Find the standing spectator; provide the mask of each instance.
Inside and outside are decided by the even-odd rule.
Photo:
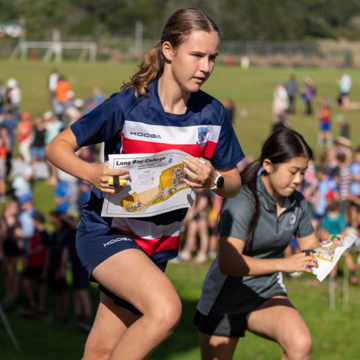
[[[52,69],[52,70],[49,76],[48,77],[47,83],[47,87],[49,94],[49,98],[52,103],[53,100],[56,96],[56,90],[59,77],[59,75],[57,71],[57,69]]]
[[[0,131],[0,203],[4,203],[6,200],[6,165],[7,153],[9,144],[8,142],[8,146],[5,141],[4,136],[3,136]]]
[[[287,109],[289,105],[289,101],[287,92],[285,88],[281,83],[277,83],[275,86],[273,104],[273,116],[274,122],[278,122],[280,118],[280,117],[284,116]]]
[[[93,89],[92,89],[94,97],[93,100],[96,105],[94,106],[97,106],[101,104],[104,100],[104,95],[99,86],[93,86]]]
[[[49,144],[53,138],[55,138],[62,130],[64,125],[57,115],[50,111],[48,111],[44,113],[44,114],[46,133],[46,144]],[[51,163],[50,165],[51,171],[51,175],[47,182],[50,185],[56,185],[57,181],[57,172],[55,167]]]
[[[339,189],[341,205],[340,206],[340,213],[345,216],[348,222],[350,222],[349,205],[348,200],[350,184],[351,184],[351,172],[346,160],[346,155],[343,153],[339,153],[337,156],[338,163],[338,167],[340,171],[339,182]]]
[[[35,230],[33,221],[32,217],[35,211],[33,203],[33,199],[32,195],[28,193],[23,195],[19,197],[18,202],[19,202],[21,211],[19,217],[20,224],[22,232],[22,236],[24,240],[23,248],[26,250],[29,245],[29,241],[33,235]]]
[[[316,89],[313,82],[312,78],[308,76],[306,76],[304,80],[305,81],[305,85],[302,91],[302,97],[304,101],[306,107],[305,114],[307,116],[312,116],[313,114],[313,110],[312,103],[316,93]]]
[[[31,115],[27,112],[23,112],[21,115],[21,120],[18,125],[17,132],[18,130],[19,142],[19,152],[23,157],[25,162],[29,164],[31,163],[31,153],[30,148],[32,137],[31,139],[32,130]]]
[[[332,144],[333,140],[331,128],[331,105],[328,99],[325,98],[321,100],[318,110],[319,126],[317,138],[317,145],[320,147],[324,146],[323,145],[326,140],[326,144],[329,148]]]
[[[350,165],[351,177],[351,182],[349,191],[350,209],[350,221],[351,227],[357,229],[359,224],[358,218],[358,214],[360,206],[360,147],[356,147],[354,151],[354,156],[352,164]]]
[[[350,76],[346,73],[342,73],[339,82],[338,81],[340,93],[338,99],[339,106],[341,107],[342,111],[346,111],[348,109],[349,103],[349,95],[351,88],[352,84],[352,80]]]
[[[67,245],[69,249],[69,257],[71,264],[73,285],[74,301],[74,311],[78,325],[88,331],[91,329],[92,321],[92,309],[91,300],[89,294],[89,282],[88,275],[77,254],[76,249],[76,231],[78,222],[63,212],[60,217],[60,218],[65,226],[67,226]]]
[[[192,255],[192,251],[196,250],[196,245],[197,235],[199,235],[200,241],[199,251],[194,261],[195,264],[201,264],[207,262],[207,255],[209,247],[209,231],[208,220],[210,208],[211,196],[210,191],[203,189],[199,189],[196,193],[195,201],[192,207],[188,212],[187,217],[187,223],[186,242],[183,250],[180,252],[179,257],[182,261],[189,261]]]
[[[233,100],[229,98],[227,98],[223,100],[223,104],[224,106],[230,121],[233,125],[234,121],[234,116],[236,111],[235,110],[235,106]]]
[[[69,181],[64,181],[58,180],[56,185],[55,186],[55,201],[56,209],[57,211],[66,212],[70,209],[71,200],[73,196],[73,190],[72,186]]]
[[[351,139],[350,134],[350,126],[346,119],[345,115],[340,113],[336,116],[336,120],[340,128],[340,131],[339,136],[349,140]]]
[[[0,111],[4,109],[6,102],[6,96],[7,92],[6,88],[3,84],[3,82],[4,81],[0,80]]]
[[[70,91],[72,91],[72,87],[70,83],[68,82],[64,76],[60,75],[58,79],[58,80],[55,92],[56,93],[56,97],[54,100],[54,111],[57,116],[61,119],[67,102],[70,100],[69,94],[71,94]]]
[[[0,219],[0,237],[2,250],[4,257],[2,262],[2,266],[5,288],[5,296],[3,299],[4,303],[12,301],[16,299],[18,292],[19,277],[17,269],[18,260],[23,253],[23,251],[18,241],[21,231],[18,216],[18,206],[16,202],[17,201],[9,200],[4,204],[2,211],[2,215]]]
[[[296,79],[295,75],[290,75],[290,77],[288,81],[285,86],[286,89],[288,94],[289,102],[289,106],[287,110],[287,113],[291,114],[295,114],[296,112],[296,97],[299,90],[299,86],[296,80]]]
[[[47,135],[46,134],[45,121],[43,115],[36,115],[34,127],[32,131],[31,152],[31,162],[34,175],[35,173],[35,166],[36,162],[45,162],[46,160],[45,154],[46,140]]]
[[[58,319],[64,322],[67,322],[69,299],[67,282],[66,281],[66,268],[69,255],[67,240],[67,230],[61,219],[62,213],[54,210],[50,215],[50,223],[54,226],[55,230],[49,237],[49,250],[47,274],[48,282],[49,287],[54,290],[55,300],[55,314]]]
[[[45,229],[45,220],[44,215],[40,212],[36,211],[32,214],[33,224],[35,229],[30,241],[29,247],[26,252],[26,266],[22,275],[25,292],[29,302],[29,309],[32,315],[43,315],[45,311],[46,285],[45,281],[46,277],[46,268],[47,250],[49,242],[48,235]],[[38,285],[38,293],[35,292],[35,285]]]
[[[8,90],[7,91],[7,99],[11,109],[12,113],[17,121],[20,119],[20,114],[19,110],[21,102],[21,90],[18,84],[17,80],[13,79],[15,78],[10,78],[7,82],[7,86]]]
[[[11,186],[14,198],[17,199],[24,195],[31,194],[31,189],[33,177],[33,173],[31,165],[24,162],[23,157],[19,154],[16,158],[17,166],[14,166],[9,176],[9,179]]]
[[[332,178],[332,177],[328,175],[327,170],[325,166],[319,166],[317,173],[319,180],[318,187],[314,195],[314,214],[313,223],[316,232],[320,223],[326,213],[327,207],[327,202],[326,198],[327,194],[332,193],[337,194],[337,186],[336,182]]]
[[[4,115],[3,120],[1,123],[0,127],[2,128],[6,128],[10,139],[10,147],[8,150],[6,163],[7,169],[7,175],[10,174],[12,165],[12,158],[14,147],[15,141],[15,137],[17,134],[17,122],[12,113],[10,109],[6,109]]]

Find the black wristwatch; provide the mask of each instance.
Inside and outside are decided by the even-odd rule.
[[[214,190],[221,189],[223,187],[224,183],[224,179],[222,175],[217,171],[215,169],[215,171],[217,175],[217,179],[216,177],[214,185],[211,189],[210,187],[210,190]]]

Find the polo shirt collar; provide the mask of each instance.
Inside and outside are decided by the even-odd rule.
[[[261,198],[262,196],[265,201],[262,203],[262,207],[267,211],[272,212],[276,212],[276,200],[268,191],[264,183],[261,175],[258,175],[257,182],[257,187],[259,195]],[[288,198],[290,202],[290,207],[294,206],[296,201],[293,195],[293,194]]]

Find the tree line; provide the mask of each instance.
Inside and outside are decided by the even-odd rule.
[[[44,40],[50,36],[54,28],[59,29],[64,36],[87,36],[94,40],[107,36],[134,37],[134,25],[137,20],[144,21],[144,38],[157,39],[163,23],[170,14],[177,9],[184,7],[198,7],[207,12],[218,24],[225,40],[297,41],[318,38],[336,38],[360,39],[360,0],[190,0],[186,1],[170,0],[10,0],[0,0],[0,23],[18,19],[22,17],[26,19],[27,33],[27,38],[33,40]]]

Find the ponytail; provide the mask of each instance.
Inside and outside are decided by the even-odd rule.
[[[146,53],[142,61],[139,66],[139,70],[134,74],[129,82],[123,84],[120,91],[122,91],[128,88],[133,88],[136,98],[138,99],[140,93],[143,96],[147,97],[148,84],[160,76],[163,70],[164,65],[165,61],[164,56],[162,52],[161,43],[159,43],[152,49]]]
[[[257,189],[257,176],[260,169],[262,165],[261,159],[257,159],[245,168],[240,175],[241,177],[242,186],[246,185],[253,197],[254,201],[254,212],[252,218],[250,222],[245,241],[246,241],[245,249],[245,253],[248,253],[251,249],[254,232],[258,222],[261,210],[260,207],[260,202]]]

